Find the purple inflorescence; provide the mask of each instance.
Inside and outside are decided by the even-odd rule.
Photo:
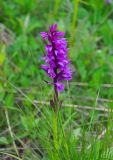
[[[106,4],[110,4],[111,2],[111,0],[106,0]]]
[[[49,32],[41,32],[40,35],[42,36],[43,40],[47,40],[49,43],[45,46],[46,52],[43,58],[44,61],[45,59],[46,65],[41,65],[41,67],[47,74],[51,79],[52,77],[53,82],[48,82],[48,84],[54,84],[58,92],[59,91],[63,91],[64,89],[64,84],[60,83],[64,80],[71,80],[72,76],[72,75],[71,71],[68,65],[71,62],[68,59],[67,52],[68,54],[67,42],[65,38],[58,38],[60,37],[64,37],[64,32],[59,32],[55,29],[57,29],[57,24],[55,24],[49,27]]]

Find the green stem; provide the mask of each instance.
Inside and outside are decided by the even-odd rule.
[[[74,40],[74,37],[76,28],[76,24],[77,18],[78,8],[80,0],[75,0],[74,12],[73,15],[71,29],[71,34],[69,44],[71,46]]]
[[[59,160],[59,148],[58,135],[58,112],[54,112],[53,117],[53,134],[54,148],[54,154],[55,156],[54,155],[55,160]]]
[[[60,0],[55,0],[55,4],[54,11],[54,17],[56,17],[56,15],[57,15],[60,3]]]
[[[54,151],[55,157],[54,155],[55,160],[59,160],[59,146],[58,131],[58,113],[59,105],[58,107],[59,103],[58,100],[59,102],[58,97],[58,92],[55,84],[54,86],[54,105],[53,120],[53,135],[54,147]],[[57,80],[58,79],[54,79],[54,84]],[[57,70],[56,73],[57,75]]]

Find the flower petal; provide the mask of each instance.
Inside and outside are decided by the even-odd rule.
[[[61,92],[59,91],[64,91],[64,84],[62,84],[58,82],[55,83],[55,84],[57,88],[57,91]]]
[[[52,33],[56,31],[57,27],[57,24],[53,24],[55,25],[50,26],[50,32],[52,32]]]
[[[42,69],[46,71],[48,71],[49,67],[45,65],[41,65],[41,69]]]
[[[56,32],[56,36],[64,36],[66,34],[63,32]]]
[[[49,35],[45,32],[40,32],[41,37],[45,40],[47,40],[48,36]]]

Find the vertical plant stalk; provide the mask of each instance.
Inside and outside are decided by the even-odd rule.
[[[60,0],[55,0],[54,11],[54,17],[56,17],[56,15],[57,15],[60,3]]]
[[[54,84],[54,111],[57,112],[58,112],[59,104],[58,93],[57,88]],[[54,82],[55,84],[55,81]]]
[[[13,141],[13,145],[16,152],[17,156],[19,156],[19,154],[14,140],[13,135],[10,124],[8,112],[6,108],[5,109],[5,114],[8,127],[10,135]]]
[[[57,86],[55,84],[57,83],[58,75],[57,76],[58,72],[57,71],[58,67],[57,66],[54,70],[54,72],[56,75],[54,79],[53,78],[54,88],[54,96],[53,103],[54,101],[53,105],[54,104],[53,108],[54,108],[53,123],[53,138],[54,142],[55,156],[53,156],[57,159],[56,160],[60,159],[58,158],[59,156],[58,155],[59,151],[59,147],[58,132],[58,116],[59,104],[58,93]],[[55,59],[56,62],[57,60],[57,58],[54,51],[54,43],[52,44],[53,48],[53,52]]]
[[[56,85],[54,85],[54,101],[53,99],[54,103],[54,108],[53,123],[53,136],[54,142],[55,156],[56,160],[60,159],[58,158],[59,156],[58,155],[59,151],[59,147],[58,132],[58,116],[59,104],[58,93]],[[54,83],[58,82],[57,81],[57,76],[56,77],[55,79],[54,77]],[[55,71],[56,75],[57,75],[57,70]]]
[[[55,160],[59,160],[59,145],[58,132],[58,114],[57,113],[59,112],[54,112],[53,119],[53,139],[54,147],[54,151],[55,157],[54,155],[55,159]]]
[[[69,46],[71,46],[73,44],[75,32],[76,28],[76,24],[77,18],[78,8],[80,0],[75,0],[74,10],[72,19],[71,30],[71,34],[69,42]]]
[[[56,75],[54,79],[53,78],[54,90],[54,109],[57,113],[58,111],[58,102],[59,104],[58,99],[58,93],[57,86],[55,84],[57,83],[58,79],[58,70],[57,72],[58,69],[58,65],[54,70],[55,75]],[[55,47],[53,42],[52,45],[53,49],[52,49],[55,60],[53,61],[57,62],[57,58],[55,54]]]

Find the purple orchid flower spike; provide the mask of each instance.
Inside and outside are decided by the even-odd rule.
[[[67,40],[64,38],[60,38],[63,37],[64,37],[65,34],[66,33],[57,31],[57,24],[53,24],[55,25],[50,26],[48,32],[41,32],[40,34],[43,40],[47,40],[48,42],[48,43],[45,47],[46,53],[43,58],[44,61],[45,59],[46,65],[42,65],[41,68],[45,71],[48,76],[48,77],[52,79],[52,82],[48,82],[48,84],[53,84],[55,89],[56,94],[57,96],[59,91],[64,91],[64,84],[60,83],[64,80],[71,80],[72,78],[72,73],[69,67],[68,66],[70,62],[68,59],[68,55]]]
[[[111,0],[106,0],[106,4],[110,4],[111,2]]]

